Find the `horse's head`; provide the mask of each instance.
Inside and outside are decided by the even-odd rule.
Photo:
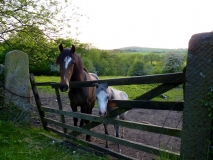
[[[60,53],[56,61],[56,63],[60,65],[60,79],[61,77],[60,84],[60,90],[63,92],[67,91],[69,87],[69,83],[71,78],[72,77],[75,63],[75,47],[76,46],[72,45],[71,49],[64,49],[61,43],[59,46]]]
[[[100,84],[96,84],[96,97],[98,105],[99,115],[101,116],[105,116],[107,113],[107,107],[109,96],[109,94],[107,92],[108,84],[106,83],[102,83]]]

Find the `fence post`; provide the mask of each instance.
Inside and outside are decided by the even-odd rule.
[[[189,43],[187,62],[186,73],[186,80],[184,96],[183,124],[182,134],[181,141],[181,150],[180,154],[182,159],[202,160],[207,159],[208,149],[208,144],[207,140],[211,139],[211,132],[212,120],[208,116],[209,112],[207,107],[202,103],[207,101],[208,94],[210,91],[210,87],[213,87],[213,33],[202,33],[193,35],[190,40]]]
[[[35,84],[35,81],[34,76],[31,72],[29,79],[30,77],[30,81],[32,89],[35,99],[36,103],[40,118],[43,128],[46,129],[47,127],[47,123],[44,119],[45,115],[44,111],[41,110],[41,103],[38,92],[37,88]]]
[[[59,110],[63,110],[63,109],[60,96],[59,89],[57,88],[55,88],[56,96],[57,96],[57,100],[59,108]],[[61,115],[61,119],[62,123],[66,124],[65,123],[65,119],[64,115]],[[64,133],[67,133],[67,129],[65,128],[63,128]]]
[[[31,118],[30,115],[30,94],[29,73],[29,59],[27,54],[21,51],[15,50],[8,52],[5,57],[5,69],[4,67],[5,75],[5,102],[8,104],[14,104],[19,108],[20,108],[22,112],[17,120],[24,123],[30,123]]]

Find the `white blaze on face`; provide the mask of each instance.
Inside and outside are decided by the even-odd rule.
[[[67,69],[68,65],[72,60],[73,59],[69,56],[67,56],[67,58],[66,56],[64,60],[65,64],[65,68]]]
[[[65,64],[65,69],[67,69],[69,64],[72,60],[73,59],[69,56],[67,56],[67,58],[66,56],[64,60]],[[66,80],[66,76],[65,73],[67,72],[64,72],[64,80]]]
[[[97,99],[99,112],[101,112],[101,114],[105,114],[103,113],[107,112],[107,108],[108,98],[108,94],[104,91],[101,90],[97,95]]]

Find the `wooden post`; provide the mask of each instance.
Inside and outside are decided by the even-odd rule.
[[[34,76],[31,72],[30,77],[30,81],[32,89],[35,99],[39,114],[43,128],[46,129],[47,125],[47,123],[44,119],[45,116],[44,111],[41,110],[41,103],[38,92],[37,88],[35,84]]]
[[[57,88],[55,88],[56,95],[57,97],[57,101],[59,106],[59,110],[63,110],[61,101],[60,96],[59,89]],[[61,115],[61,119],[62,123],[64,123],[65,125],[65,120],[64,115]],[[67,129],[65,128],[63,128],[64,133],[67,133]]]
[[[204,106],[203,102],[207,101],[208,94],[210,91],[210,87],[213,87],[213,33],[202,33],[200,34],[196,34],[192,36],[189,43],[186,72],[186,79],[184,97],[183,123],[182,135],[181,140],[181,159],[194,160],[207,160],[208,148],[209,145],[207,141],[211,138],[211,128],[212,122],[211,118],[207,115],[209,114],[208,107]]]

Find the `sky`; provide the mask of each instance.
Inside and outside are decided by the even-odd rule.
[[[213,0],[73,0],[73,6],[79,7],[79,12],[87,16],[82,16],[79,22],[71,25],[77,26],[80,33],[76,36],[75,30],[72,31],[74,37],[83,43],[90,43],[95,47],[102,49],[114,49],[123,47],[134,46],[156,48],[188,48],[188,42],[193,34],[213,31]]]

